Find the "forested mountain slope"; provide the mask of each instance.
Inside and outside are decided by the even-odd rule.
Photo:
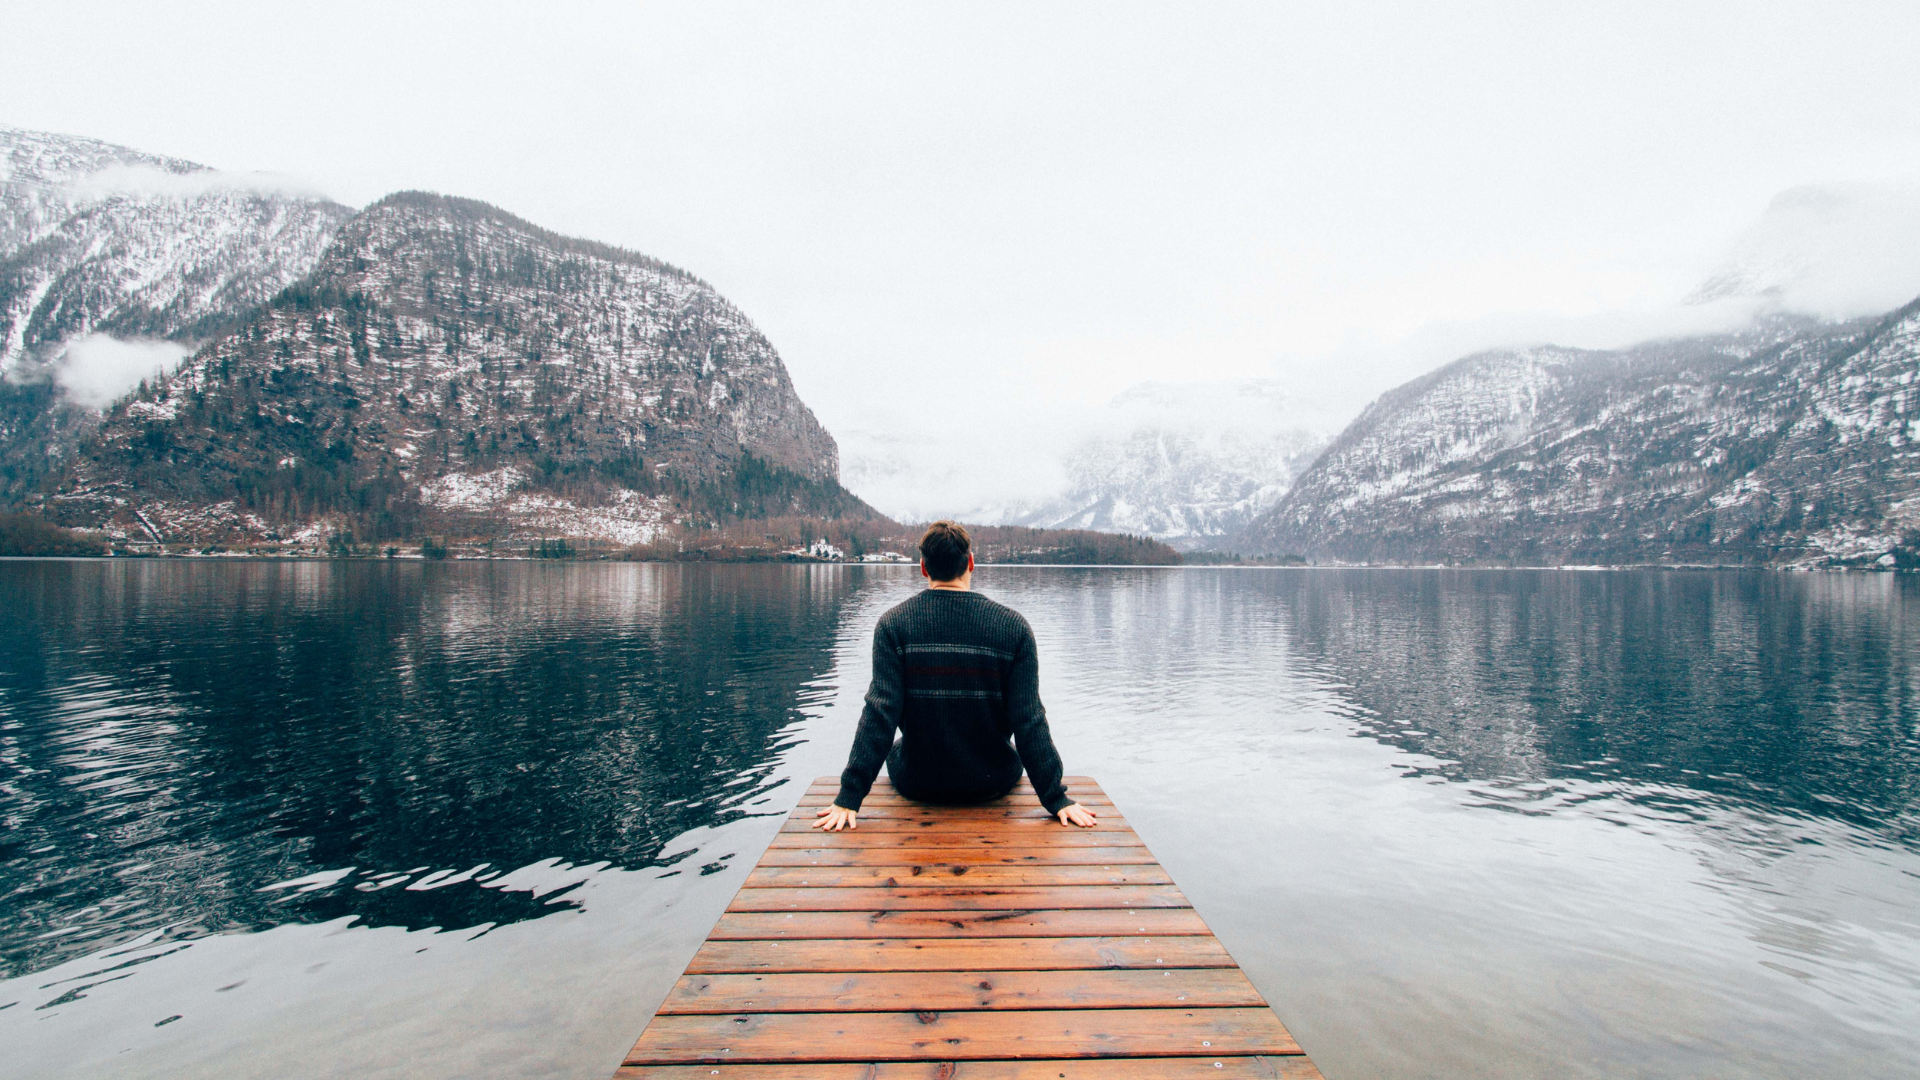
[[[873,511],[839,487],[836,444],[796,395],[778,354],[746,317],[697,278],[645,256],[548,232],[480,202],[404,192],[379,201],[346,224],[312,271],[188,360],[177,373],[115,406],[82,449],[48,510],[65,523],[104,525],[132,536],[256,539],[347,527],[375,537],[452,529],[582,536],[632,544],[649,540],[668,524],[787,515],[873,518]]]

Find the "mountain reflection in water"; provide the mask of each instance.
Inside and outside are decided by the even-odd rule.
[[[828,575],[793,588],[797,568],[769,566],[710,572],[624,566],[22,562],[0,567],[0,715],[4,715],[7,778],[0,805],[9,826],[0,842],[1,956],[10,974],[164,927],[171,937],[355,915],[371,925],[467,927],[549,915],[582,864],[641,866],[673,860],[662,845],[691,828],[765,811],[770,764],[811,680],[828,668],[845,576]]]
[[[1293,575],[1284,586],[1294,649],[1341,685],[1365,731],[1435,759],[1411,771],[1474,782],[1497,806],[1539,812],[1552,803],[1605,797],[1629,800],[1643,811],[1697,820],[1703,807],[1733,802],[1784,814],[1833,818],[1910,848],[1920,847],[1920,618],[1913,578],[1886,574],[1455,572],[1376,571]]]

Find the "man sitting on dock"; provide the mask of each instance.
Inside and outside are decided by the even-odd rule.
[[[1035,638],[1021,614],[971,590],[973,563],[969,533],[957,523],[939,520],[929,527],[920,542],[921,570],[931,587],[886,612],[876,625],[870,686],[835,805],[819,810],[814,827],[830,831],[856,827],[857,813],[884,762],[896,790],[908,798],[927,803],[962,805],[986,802],[1005,795],[1018,783],[1023,766],[1042,805],[1062,823],[1091,828],[1096,815],[1067,797],[1061,760],[1053,744],[1039,694]]]

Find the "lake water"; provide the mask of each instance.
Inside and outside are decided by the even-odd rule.
[[[874,619],[917,587],[909,567],[4,560],[0,581],[0,1074],[26,1077],[608,1076],[811,777],[838,772],[857,715]],[[1328,1077],[1910,1077],[1920,1074],[1920,578],[1890,575],[1033,568],[983,568],[977,586],[1027,613],[1041,644],[1043,691],[1068,769],[1100,780]]]

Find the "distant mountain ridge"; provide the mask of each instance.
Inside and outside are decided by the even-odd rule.
[[[1332,436],[1309,417],[1317,410],[1299,401],[1290,387],[1279,379],[1250,379],[1223,383],[1145,383],[1118,394],[1107,409],[1110,431],[1084,439],[1066,460],[1067,488],[1037,506],[1011,507],[996,516],[1005,524],[1054,529],[1082,529],[1149,536],[1186,551],[1220,545],[1280,499]]]
[[[1346,562],[1735,563],[1774,565],[1895,565],[1914,561],[1920,523],[1920,426],[1920,301],[1882,318],[1835,322],[1777,315],[1742,333],[1658,342],[1621,350],[1520,349],[1472,355],[1381,396],[1340,435],[1279,504],[1235,538],[1235,547],[1248,552],[1291,552]]]

